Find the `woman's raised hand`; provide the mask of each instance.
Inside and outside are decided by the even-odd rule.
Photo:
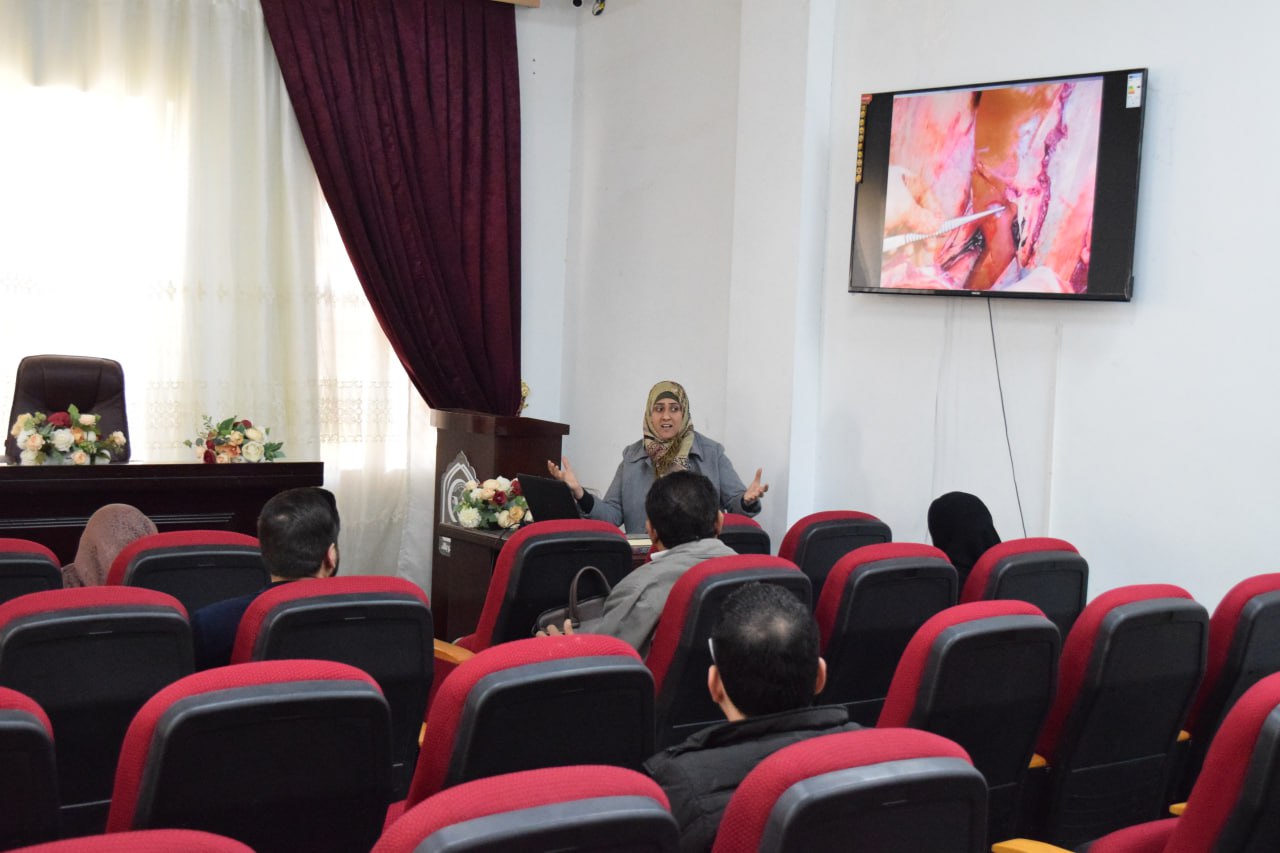
[[[567,456],[562,456],[561,462],[558,466],[548,459],[547,467],[551,476],[569,486],[575,500],[581,500],[584,491],[572,469]]]
[[[757,503],[763,495],[768,491],[769,487],[767,483],[762,484],[762,468],[758,468],[752,481],[748,486],[742,497],[742,502],[744,505]]]

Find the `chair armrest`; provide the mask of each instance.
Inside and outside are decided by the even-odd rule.
[[[993,844],[991,849],[993,853],[1071,853],[1069,851],[1054,845],[1023,838],[1015,838]]]
[[[474,656],[476,653],[462,647],[439,639],[434,639],[434,655],[435,659],[449,664],[456,665]]]

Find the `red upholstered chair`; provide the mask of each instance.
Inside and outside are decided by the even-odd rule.
[[[1231,707],[1246,690],[1262,678],[1280,671],[1280,572],[1249,578],[1235,585],[1220,602],[1210,620],[1206,673],[1184,727],[1191,734],[1191,756],[1184,791],[1193,782],[1216,730]]]
[[[1172,750],[1204,671],[1208,628],[1207,612],[1184,590],[1170,584],[1124,586],[1101,594],[1084,609],[1063,646],[1057,695],[1036,750],[1049,761],[1048,795],[1034,836],[1071,847],[1117,829],[1160,817]]]
[[[19,690],[38,702],[51,719],[57,739],[57,761],[64,832],[71,834],[100,832],[105,818],[120,743],[133,715],[155,692],[192,671],[192,639],[185,609],[172,597],[152,590],[118,587],[90,587],[33,593],[0,605],[0,685]]]
[[[840,557],[863,546],[888,542],[892,539],[890,528],[872,514],[853,511],[826,511],[808,515],[795,522],[787,532],[779,549],[778,556],[793,562],[810,578],[812,589],[820,593],[831,569]]]
[[[1088,566],[1075,547],[1064,540],[1046,537],[1034,537],[1003,542],[987,550],[974,566],[963,586],[959,600],[963,603],[981,600],[1008,599],[1025,601],[1035,605],[1057,625],[1064,639],[1085,605],[1088,582]]]
[[[372,676],[379,685],[391,711],[393,796],[404,796],[416,762],[419,735],[434,674],[433,622],[426,594],[408,579],[386,576],[350,576],[302,580],[268,589],[256,598],[241,619],[230,663],[282,659],[322,659],[351,664]]]
[[[5,850],[58,837],[59,805],[52,725],[44,712],[33,699],[17,691],[0,687],[0,848]]]
[[[1204,850],[1219,853],[1247,853],[1280,850],[1280,734],[1280,674],[1269,675],[1249,688],[1230,709],[1209,746],[1202,773],[1181,817],[1136,825],[1107,835],[1081,848],[1089,853],[1197,853]],[[1020,840],[996,845],[993,849],[1002,853],[1057,849]]]
[[[196,830],[180,829],[157,829],[86,836],[51,842],[23,848],[12,853],[176,853],[254,853],[251,848],[238,841],[222,836]]]
[[[62,579],[58,561],[54,552],[45,546],[28,540],[15,538],[0,538],[0,603],[31,592],[43,591],[62,588]]]
[[[599,765],[543,768],[495,776],[468,782],[435,794],[400,817],[386,829],[372,853],[413,853],[424,849],[440,853],[507,853],[511,851],[587,851],[618,850],[660,853],[678,850],[678,830],[663,790],[648,777],[629,769]]]
[[[899,663],[877,726],[918,728],[949,738],[964,748],[986,780],[989,791],[988,831],[994,840],[1016,835],[1022,786],[1055,691],[1061,639],[1055,626],[1035,606],[1019,601],[985,601],[954,606],[930,618],[913,637]]]
[[[821,704],[845,704],[853,721],[874,726],[899,659],[915,631],[932,616],[957,602],[957,574],[944,553],[933,546],[911,543],[886,543],[862,547],[838,559],[822,589],[815,615],[820,632],[822,653],[827,663],[827,684],[819,699]]]
[[[102,426],[110,432],[121,431],[128,435],[123,369],[117,361],[103,358],[57,355],[35,355],[22,358],[17,369],[13,402],[8,425],[12,425],[20,414],[40,411],[46,414],[63,411],[74,404],[83,412],[100,414]],[[5,453],[12,462],[19,462],[20,454],[13,436],[5,435]],[[127,445],[115,455],[116,461],[128,461],[131,448]]]
[[[487,594],[475,633],[457,640],[457,644],[471,651],[478,651],[508,641],[530,637],[537,616],[548,609],[565,606],[568,602],[570,584],[578,570],[589,564],[601,570],[612,586],[632,569],[631,545],[617,527],[600,520],[544,520],[521,528],[503,545],[490,580]],[[582,595],[595,595],[597,591],[584,588]]]
[[[725,598],[741,585],[757,581],[777,584],[786,588],[808,605],[811,594],[808,578],[786,559],[764,555],[737,555],[710,559],[696,565],[682,576],[673,587],[665,604],[646,662],[653,675],[656,694],[658,747],[662,748],[678,743],[690,734],[706,726],[723,721],[723,712],[712,702],[707,689],[707,672],[711,662],[708,640],[717,621]]]
[[[327,661],[288,660],[231,665],[193,674],[160,691],[142,707],[130,726],[120,752],[107,832],[172,827],[204,830],[240,840],[259,853],[278,851],[337,851],[369,849],[378,837],[390,791],[389,716],[386,704],[373,678],[351,666]]]
[[[178,599],[191,612],[213,603],[259,591],[270,583],[270,576],[262,562],[258,540],[254,537],[229,531],[211,530],[192,530],[153,534],[137,540],[125,547],[114,560],[108,573],[107,584],[143,587],[168,593]]]
[[[441,685],[428,713],[426,735],[404,808],[410,808],[439,791],[467,781],[521,770],[572,764],[607,764],[637,769],[654,751],[653,679],[633,648],[623,641],[603,635],[578,634],[569,636],[529,638],[492,647],[461,663]]]
[[[747,516],[735,513],[725,513],[719,539],[740,554],[754,554],[767,555],[771,553],[771,543],[768,533],[753,519]]]
[[[906,728],[846,732],[817,737],[788,746],[767,757],[746,776],[727,806],[712,853],[757,853],[861,851],[868,853],[975,853],[986,849],[986,785],[961,746],[931,733]]]

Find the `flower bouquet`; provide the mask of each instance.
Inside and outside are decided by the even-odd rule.
[[[282,442],[269,442],[270,428],[258,429],[247,419],[238,419],[236,415],[216,423],[207,414],[203,419],[203,428],[194,440],[188,440],[183,443],[188,447],[196,449],[198,458],[207,464],[271,462],[284,457]]]
[[[40,412],[20,414],[10,431],[20,449],[20,465],[81,465],[110,463],[113,453],[126,445],[127,440],[122,431],[115,431],[106,436],[102,436],[99,415],[91,413],[81,413],[75,405],[69,405],[67,410],[50,414]]]
[[[461,526],[469,528],[494,527],[508,529],[533,521],[526,499],[522,496],[519,481],[500,477],[480,482],[471,479],[464,486],[455,512]]]

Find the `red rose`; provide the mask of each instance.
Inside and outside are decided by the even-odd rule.
[[[215,443],[212,439],[206,440],[206,448],[211,451],[215,448]]]
[[[203,457],[204,464],[214,464],[216,461],[216,457],[215,453],[211,450],[206,450]]]
[[[497,491],[494,496],[493,500],[496,505],[501,506],[505,504],[507,499],[506,493],[501,491]]]
[[[67,428],[71,426],[71,420],[70,415],[65,411],[50,414],[47,418],[47,423],[53,427],[62,428]]]
[[[246,419],[239,422],[240,426],[246,429],[253,427],[252,422]]]
[[[513,480],[511,484],[511,492],[513,496],[521,496],[522,492],[520,484],[518,480]]]

